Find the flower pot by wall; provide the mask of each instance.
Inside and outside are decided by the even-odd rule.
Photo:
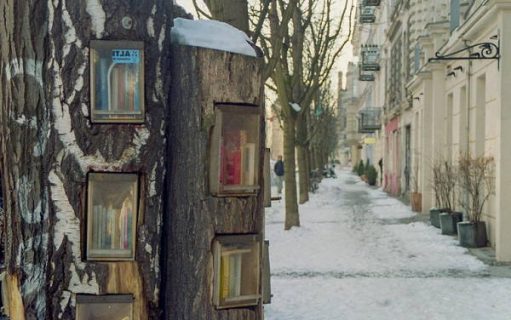
[[[441,233],[445,235],[453,235],[457,234],[457,224],[462,221],[462,213],[460,212],[454,212],[450,213],[443,213],[439,214],[440,222]]]
[[[422,194],[418,192],[412,192],[411,195],[411,205],[412,211],[417,212],[422,212]]]
[[[477,223],[467,221],[463,222],[458,222],[458,236],[460,245],[464,247],[474,248],[483,247],[487,246],[487,238],[485,222],[481,221]]]
[[[431,225],[435,227],[440,228],[440,219],[439,221],[440,210],[435,208],[431,208],[430,211],[430,219]]]

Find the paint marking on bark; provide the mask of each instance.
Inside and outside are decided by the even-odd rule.
[[[15,58],[9,63],[5,66],[4,72],[5,70],[6,80],[9,81],[15,77],[19,75],[25,75],[32,76],[37,82],[41,88],[43,87],[42,72],[42,62],[33,59],[29,59]]]
[[[105,12],[102,7],[99,0],[87,0],[86,5],[86,9],[87,13],[91,16],[92,31],[96,36],[97,39],[102,39],[105,27],[106,16]]]

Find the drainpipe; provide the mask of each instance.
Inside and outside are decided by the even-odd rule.
[[[473,64],[472,60],[468,60],[467,77],[467,100],[466,98],[467,103],[466,110],[467,114],[466,121],[466,147],[465,154],[468,155],[470,154],[470,119],[471,97],[471,86],[472,64]],[[467,191],[464,191],[464,202],[467,206],[469,202],[469,195]],[[463,219],[464,221],[468,219],[468,215],[466,211],[463,214]]]

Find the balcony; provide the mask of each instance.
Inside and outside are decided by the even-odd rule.
[[[381,2],[381,0],[363,0],[363,6],[369,7],[372,6],[379,6]]]
[[[380,69],[379,58],[380,58],[379,53],[379,49],[377,45],[362,45],[361,52],[362,59],[361,68],[362,71],[379,71]]]
[[[359,72],[359,76],[358,80],[361,81],[375,81],[375,77],[373,73],[371,72],[369,72],[363,71],[361,67],[360,66]]]
[[[359,111],[358,120],[358,128],[359,133],[373,133],[381,128],[381,108],[365,108]]]
[[[361,10],[360,19],[360,23],[364,24],[365,23],[374,23],[376,19],[375,12],[375,8],[372,6],[362,6]]]

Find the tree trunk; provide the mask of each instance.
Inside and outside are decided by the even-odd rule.
[[[306,141],[308,137],[307,130],[307,124],[306,117],[304,113],[303,113],[298,116],[297,123],[297,143],[296,147],[297,151],[297,160],[299,171],[299,204],[303,204],[309,200],[309,193],[308,174],[306,160]]]
[[[165,287],[165,319],[187,320],[193,319],[228,320],[240,319],[258,320],[263,318],[262,306],[261,302],[254,307],[217,310],[213,305],[213,266],[212,243],[216,235],[235,234],[257,234],[262,235],[264,226],[263,192],[261,188],[256,196],[240,196],[216,197],[211,195],[208,185],[210,170],[209,165],[212,127],[215,123],[215,103],[248,104],[258,105],[261,109],[260,122],[260,141],[265,141],[264,118],[264,100],[262,76],[262,60],[235,54],[208,49],[177,46],[173,47],[171,114],[168,170],[172,178],[168,182],[168,191],[169,202],[163,226],[166,233],[167,254],[163,257],[167,276]],[[263,163],[264,143],[260,143],[257,152],[259,156],[259,164]],[[256,171],[262,184],[262,164]]]
[[[248,35],[250,33],[249,26],[248,4],[247,0],[204,0],[211,14],[213,19],[225,22],[243,31]]]
[[[168,69],[168,52],[171,10],[169,1],[151,0],[127,3],[123,1],[105,3],[73,0],[49,1],[28,1],[7,0],[0,2],[3,21],[0,25],[0,120],[1,174],[5,197],[7,282],[10,295],[11,319],[75,319],[76,294],[131,294],[134,298],[134,319],[160,319],[159,295],[161,278],[159,264],[161,235],[162,199],[166,114],[168,109],[166,88],[169,82]],[[90,124],[89,41],[102,38],[144,41],[146,122],[142,125],[126,125]],[[137,172],[140,178],[140,210],[137,228],[134,261],[100,263],[87,260],[83,255],[86,245],[86,204],[87,174],[92,171]],[[121,28],[121,18],[130,16],[134,27],[129,30]]]
[[[286,209],[285,222],[285,230],[289,230],[293,227],[299,227],[300,223],[297,198],[296,169],[295,163],[296,159],[295,154],[295,128],[296,118],[291,115],[283,122],[284,132],[284,144],[285,188]]]

